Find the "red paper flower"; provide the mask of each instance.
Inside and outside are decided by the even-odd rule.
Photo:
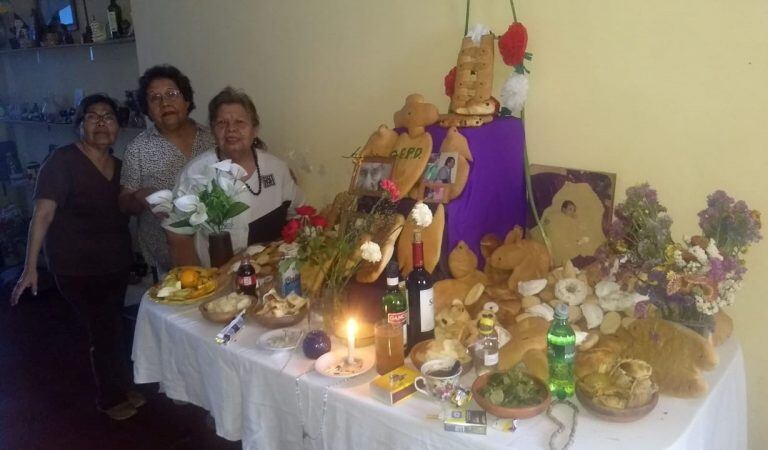
[[[300,223],[298,219],[293,219],[288,221],[281,231],[281,234],[285,242],[292,243],[296,238],[298,234],[300,227]]]
[[[383,179],[380,183],[381,188],[389,193],[390,199],[393,203],[394,202],[398,201],[400,197],[400,193],[398,188],[396,184],[392,180],[388,179]]]
[[[455,84],[457,68],[455,67],[448,72],[444,79],[445,94],[451,98],[455,90]]]
[[[301,216],[307,216],[307,217],[316,215],[317,213],[316,209],[313,207],[309,205],[303,205],[296,208],[296,213]]]
[[[326,228],[328,224],[326,218],[320,215],[315,215],[310,218],[310,222],[312,226],[323,228]]]
[[[499,39],[498,44],[499,51],[505,63],[510,66],[516,66],[522,63],[525,56],[528,38],[526,29],[520,22],[514,22],[508,29]]]

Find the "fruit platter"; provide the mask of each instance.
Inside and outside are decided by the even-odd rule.
[[[161,282],[150,288],[149,295],[152,300],[162,304],[181,305],[194,304],[220,294],[232,284],[228,282],[229,275],[223,274],[216,268],[205,268],[197,266],[181,266],[170,270]]]

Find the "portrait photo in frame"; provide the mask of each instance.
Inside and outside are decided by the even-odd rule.
[[[349,192],[356,195],[365,196],[382,196],[385,192],[379,184],[382,180],[391,178],[395,162],[395,158],[374,156],[369,156],[358,159],[350,185]]]
[[[532,164],[530,168],[531,182],[534,200],[540,223],[546,233],[551,245],[553,263],[557,266],[571,260],[576,267],[584,267],[594,261],[594,253],[607,239],[613,215],[613,205],[617,174],[584,170]],[[532,238],[543,242],[542,235],[530,210],[527,219],[528,235]]]
[[[448,203],[450,199],[449,195],[451,184],[439,183],[422,182],[420,185],[421,191],[420,189],[419,196],[423,202],[435,204],[440,203]]]
[[[444,153],[434,153],[430,155],[430,159],[425,170],[422,180],[425,183],[432,183],[451,184],[455,182],[456,178],[457,168],[458,152],[446,152]]]

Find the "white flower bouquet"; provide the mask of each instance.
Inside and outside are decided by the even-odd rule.
[[[236,200],[237,194],[246,188],[241,179],[247,173],[242,167],[228,159],[209,166],[202,174],[192,176],[189,181],[183,183],[173,192],[169,190],[157,191],[146,198],[155,214],[165,214],[169,215],[168,226],[175,228],[187,228],[202,229],[210,233],[220,233],[228,229],[231,225],[231,219],[244,212],[250,207],[246,204]]]

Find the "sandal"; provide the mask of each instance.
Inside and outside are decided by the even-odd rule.
[[[99,408],[99,412],[100,411],[108,415],[112,419],[117,421],[121,421],[130,418],[138,412],[135,408],[130,402],[126,401],[110,408],[106,409]]]
[[[138,408],[146,404],[146,398],[140,393],[136,391],[127,391],[126,394],[128,401],[134,408]]]

